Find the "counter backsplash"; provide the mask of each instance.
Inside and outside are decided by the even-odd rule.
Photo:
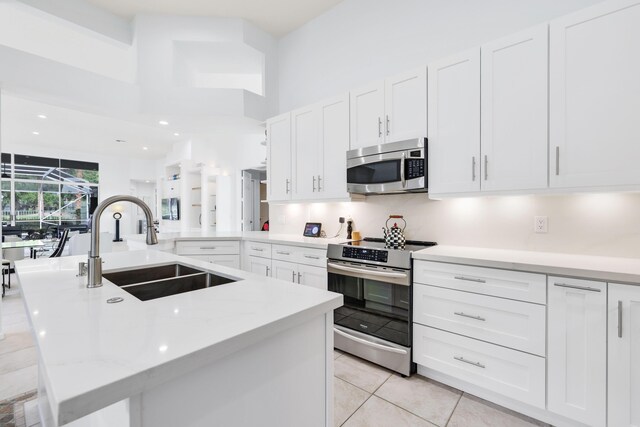
[[[407,222],[406,236],[410,239],[433,240],[441,244],[556,252],[611,256],[640,257],[640,193],[599,193],[595,194],[507,196],[447,199],[439,201],[431,200],[424,194],[413,194],[370,196],[361,202],[325,203],[295,203],[270,206],[270,226],[273,233],[301,234],[306,221],[321,222],[328,237],[335,235],[339,227],[338,216],[351,216],[354,221],[354,229],[366,236],[382,237],[382,228],[389,214],[402,214]],[[534,232],[534,216],[548,216],[548,234],[538,234]],[[340,236],[346,237],[346,223]]]

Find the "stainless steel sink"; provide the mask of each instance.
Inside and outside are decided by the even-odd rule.
[[[238,281],[236,279],[222,276],[177,263],[166,265],[133,269],[104,274],[103,277],[117,285],[135,297],[143,301],[159,298]]]

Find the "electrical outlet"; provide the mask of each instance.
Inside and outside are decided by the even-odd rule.
[[[547,233],[548,231],[548,217],[546,216],[535,216],[534,219],[534,232],[537,233]]]

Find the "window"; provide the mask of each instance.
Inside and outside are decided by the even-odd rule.
[[[99,187],[99,165],[96,163],[63,159],[57,159],[16,154],[2,153],[1,161],[2,175],[1,189],[2,193],[2,219],[4,227],[8,225],[19,227],[24,230],[34,230],[45,229],[51,226],[87,224],[90,218],[90,209],[97,199]]]

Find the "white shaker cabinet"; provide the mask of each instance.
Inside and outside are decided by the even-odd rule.
[[[474,49],[430,64],[428,70],[429,77],[428,86],[428,131],[428,178],[430,195],[436,195],[440,193],[459,193],[480,191],[479,165],[480,159],[480,49]]]
[[[385,115],[383,123],[385,142],[400,141],[415,138],[424,138],[427,134],[427,71],[426,66],[393,77],[385,80]]]
[[[620,186],[640,184],[640,168],[638,164],[640,151],[640,58],[640,1],[621,0],[601,3],[550,22],[550,186],[558,188]]]
[[[629,285],[609,283],[608,306],[608,426],[614,427],[640,426],[640,362],[640,309],[640,287]]]
[[[272,277],[289,282],[298,283],[297,278],[297,265],[294,263],[278,260],[272,260]]]
[[[272,277],[271,266],[272,262],[271,259],[268,259],[251,255],[246,258],[247,265],[245,269],[246,271],[268,277]]]
[[[548,376],[548,409],[552,412],[583,423],[590,426],[606,426],[607,348],[607,287],[605,282],[548,276],[548,352],[547,356]],[[623,424],[609,424],[618,426]]]
[[[349,149],[349,95],[345,94],[325,101],[318,104],[319,126],[319,136],[321,149],[318,158],[317,197],[324,199],[343,199],[348,198],[346,175],[346,153]]]
[[[350,148],[353,149],[381,144],[384,142],[383,120],[384,114],[384,82],[381,81],[350,92],[350,129],[351,135]]]
[[[267,176],[268,182],[268,200],[275,201],[291,200],[291,194],[292,159],[291,150],[291,113],[286,113],[267,120],[267,156],[268,172]]]
[[[292,182],[292,199],[299,200],[307,200],[313,198],[317,189],[317,182],[319,175],[322,148],[319,143],[318,132],[318,109],[314,106],[310,106],[291,112],[292,156],[294,160],[292,167],[293,171]]]
[[[350,96],[351,124],[351,140],[350,145],[352,149],[415,138],[423,138],[427,133],[427,67],[421,67],[392,77],[351,92]]]
[[[548,25],[544,24],[486,44],[481,47],[481,191],[522,190],[547,188],[548,175],[548,129],[547,125],[548,99]],[[449,163],[438,163],[438,167],[447,168]],[[462,169],[468,176],[468,169]]]
[[[328,288],[327,277],[327,271],[326,267],[321,267],[313,266],[302,264],[298,264],[299,283],[303,285],[309,286],[324,290],[326,291]]]

